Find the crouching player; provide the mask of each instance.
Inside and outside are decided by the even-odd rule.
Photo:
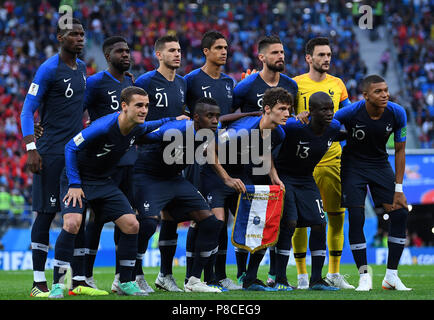
[[[63,227],[56,241],[53,280],[53,286],[48,298],[63,298],[65,273],[72,260],[74,252],[74,241],[82,223],[83,214],[88,206],[92,208],[97,219],[103,222],[113,221],[121,230],[118,248],[118,252],[120,263],[120,295],[148,295],[145,291],[140,290],[136,283],[132,280],[132,274],[136,260],[138,223],[129,201],[111,178],[121,157],[128,151],[137,137],[156,129],[164,123],[175,118],[167,118],[151,122],[144,122],[148,109],[149,99],[147,94],[143,89],[130,86],[121,91],[121,101],[122,111],[107,115],[98,119],[89,127],[79,133],[65,145],[65,169],[61,178],[61,194],[62,198],[61,209],[63,217]],[[75,294],[81,294],[79,289]]]
[[[314,168],[333,143],[332,142],[346,137],[341,133],[339,121],[333,120],[333,102],[329,95],[323,92],[316,92],[310,97],[309,104],[310,117],[309,124],[304,124],[291,117],[283,127],[285,132],[285,138],[275,159],[275,164],[279,177],[284,184],[286,189],[283,215],[281,221],[281,227],[278,241],[276,245],[276,286],[289,290],[286,275],[286,271],[291,245],[291,238],[296,227],[311,227],[309,246],[312,257],[312,271],[309,286],[311,290],[339,290],[339,288],[333,287],[322,279],[322,271],[326,254],[326,222],[320,193],[313,177]]]

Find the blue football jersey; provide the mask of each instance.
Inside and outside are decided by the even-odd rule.
[[[146,120],[156,120],[165,117],[176,117],[182,114],[185,103],[186,85],[185,81],[182,76],[176,75],[174,80],[172,81],[167,80],[163,75],[156,70],[153,70],[142,75],[135,80],[135,85],[144,89],[149,94],[149,108]]]
[[[260,163],[253,163],[254,156],[262,156],[264,152],[272,152],[272,150],[282,142],[285,134],[280,126],[271,131],[271,135],[270,146],[271,150],[264,150],[264,142],[261,135],[259,132],[259,127],[262,116],[254,116],[250,117],[245,117],[233,122],[224,130],[220,131],[218,136],[219,152],[219,159],[224,160],[223,167],[228,173],[239,174],[244,170],[246,170],[246,166],[256,166]],[[225,159],[221,159],[221,154],[224,147]],[[235,155],[233,147],[236,143],[236,153]],[[256,130],[255,134],[252,133]]]
[[[152,131],[174,118],[166,118],[159,120],[146,122],[137,126],[127,135],[122,134],[119,127],[119,117],[120,113],[116,112],[100,118],[95,121],[88,127],[80,132],[67,143],[65,147],[65,163],[67,176],[70,186],[79,186],[84,182],[89,184],[96,183],[106,183],[106,180],[115,172],[117,164],[122,157],[130,148],[134,143],[137,137]]]
[[[43,136],[36,141],[37,149],[40,154],[63,154],[66,143],[83,128],[83,100],[86,87],[86,66],[84,62],[77,58],[77,68],[74,70],[62,61],[58,53],[44,62],[38,69],[26,96],[21,114],[22,132],[24,137],[34,133],[34,113],[38,109],[41,125],[44,129]]]
[[[284,126],[282,127],[285,133],[285,137],[280,147],[280,149],[274,160],[278,173],[282,173],[293,176],[312,176],[315,167],[330,147],[333,141],[337,141],[341,138],[340,123],[334,119],[321,136],[317,136],[313,131],[310,124],[303,124],[294,118],[290,118]]]
[[[194,128],[194,122],[190,120],[175,120],[167,123],[145,136],[148,143],[152,143],[149,148],[140,148],[138,158],[135,165],[135,173],[145,173],[149,175],[160,177],[173,177],[181,174],[182,170],[194,163],[197,148],[202,147],[204,152],[207,145],[205,138],[201,139],[196,139],[196,131]]]
[[[105,70],[88,77],[87,82],[87,86],[85,94],[83,108],[88,110],[90,120],[93,121],[101,117],[116,111],[121,111],[120,99],[121,91],[128,86],[133,86],[134,84],[131,77],[125,76],[123,81],[121,82],[115,78],[106,70]]]
[[[113,77],[107,70],[105,70],[90,76],[87,80],[87,86],[85,94],[83,108],[88,110],[89,116],[91,121],[94,121],[99,118],[117,111],[121,112],[120,98],[121,92],[124,88],[135,85],[134,84],[131,77],[125,76],[122,82]],[[137,158],[137,153],[134,145],[122,158],[117,166],[125,166],[134,164]]]
[[[348,133],[348,137],[342,153],[342,164],[345,163],[360,167],[383,167],[388,166],[388,155],[386,149],[387,142],[391,134],[394,133],[394,142],[402,142],[406,141],[406,131],[407,119],[404,107],[389,101],[383,113],[379,120],[372,120],[366,109],[365,99],[338,110],[333,117],[341,122],[345,127]]]
[[[199,68],[184,76],[187,83],[187,96],[186,103],[192,115],[194,111],[194,106],[197,100],[202,97],[209,97],[216,100],[220,108],[221,116],[233,112],[233,92],[235,81],[227,75],[222,72],[219,79],[214,79]]]
[[[234,89],[234,109],[240,108],[241,112],[247,112],[262,111],[263,107],[262,103],[264,94],[267,89],[272,88],[261,77],[259,71],[247,77],[236,85]],[[297,97],[298,87],[296,82],[284,74],[280,74],[279,82],[277,86],[286,89],[290,93],[291,93],[295,101]]]

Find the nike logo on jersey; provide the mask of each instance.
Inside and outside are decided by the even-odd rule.
[[[108,91],[107,93],[110,95],[116,92],[116,90],[112,91]]]
[[[166,88],[156,88],[157,93],[158,92],[165,89]]]
[[[105,144],[103,148],[103,152],[95,155],[98,157],[99,157],[103,156],[107,154],[112,150],[108,148],[115,146],[114,144]]]
[[[300,90],[300,95],[304,95],[308,93],[310,91],[306,92],[301,92]]]
[[[260,94],[257,94],[257,97],[260,97],[264,95],[264,93]]]
[[[201,89],[203,90],[205,90],[211,87],[209,86],[202,86]]]
[[[70,81],[72,79],[70,78],[66,79],[63,79],[63,80],[65,83]]]
[[[386,128],[387,133],[388,132],[391,132],[393,129],[391,125],[392,124],[388,124]]]
[[[366,125],[359,125],[357,123],[355,127],[358,128],[366,127]]]
[[[299,144],[303,145],[304,144],[309,144],[309,142],[307,142],[299,141]]]

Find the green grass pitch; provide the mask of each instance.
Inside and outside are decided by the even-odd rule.
[[[376,300],[434,300],[434,276],[433,267],[428,265],[403,265],[399,267],[399,275],[406,286],[413,288],[413,291],[403,292],[383,290],[381,284],[386,269],[384,265],[372,265],[373,273],[373,290],[369,292],[357,292],[353,290],[342,290],[335,292],[324,292],[305,290],[296,290],[289,292],[259,292],[233,291],[215,294],[199,293],[171,293],[158,290],[146,297],[124,297],[113,294],[110,290],[114,274],[114,267],[103,267],[95,268],[94,277],[99,288],[110,292],[108,296],[97,297],[81,296],[69,296],[65,294],[64,300],[187,300],[195,301],[200,300],[221,300],[230,301],[235,300],[239,301],[246,300]],[[0,271],[0,300],[48,300],[29,297],[33,278],[31,269],[26,271]],[[349,274],[348,280],[352,285],[358,286],[358,276],[356,268],[353,264],[341,265],[341,274]],[[158,267],[144,268],[145,278],[151,286],[155,289],[154,281],[158,273]],[[185,267],[173,267],[174,275],[178,285],[182,290],[185,273]],[[288,266],[287,272],[289,283],[296,285],[296,271],[295,266]],[[266,282],[268,266],[263,265],[259,268],[258,278]],[[227,268],[227,276],[236,280],[236,266],[230,264]],[[47,270],[46,274],[50,288],[52,279],[52,270]],[[327,272],[327,266],[324,266],[323,275]]]

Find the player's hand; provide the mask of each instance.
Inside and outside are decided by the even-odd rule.
[[[295,117],[296,120],[301,122],[303,124],[308,124],[309,122],[309,118],[308,118],[310,114],[308,111],[303,111],[301,112],[297,115]]]
[[[395,192],[394,195],[392,206],[391,210],[393,211],[402,208],[404,208],[408,210],[408,206],[406,198],[404,193],[402,192]]]
[[[229,187],[234,189],[239,193],[246,193],[246,188],[244,184],[241,179],[233,178],[230,177],[223,182]]]
[[[82,188],[70,188],[69,187],[68,192],[63,199],[63,203],[64,202],[66,206],[70,206],[69,205],[72,199],[72,206],[75,207],[76,207],[77,202],[79,205],[81,209],[82,207],[82,198],[85,198],[84,192],[83,192]]]
[[[134,84],[135,80],[134,75],[128,71],[124,71],[126,72],[124,73],[127,77],[128,76],[132,78],[132,81]]]
[[[281,191],[285,191],[285,186],[283,182],[278,178],[280,177],[270,177],[271,179],[271,183],[274,185],[279,185]]]
[[[43,128],[40,124],[40,122],[36,122],[35,124],[34,122],[34,137],[37,139],[39,139],[43,134],[44,129]]]
[[[29,168],[32,173],[39,173],[42,169],[42,159],[40,155],[37,150],[31,150],[27,152],[27,159],[26,163],[28,168]]]
[[[248,76],[257,72],[257,70],[255,69],[249,70],[251,69],[247,69],[245,73],[244,71],[241,75],[241,80],[243,80]]]
[[[188,120],[191,118],[186,115],[181,115],[179,116],[178,117],[177,115],[176,120]]]

